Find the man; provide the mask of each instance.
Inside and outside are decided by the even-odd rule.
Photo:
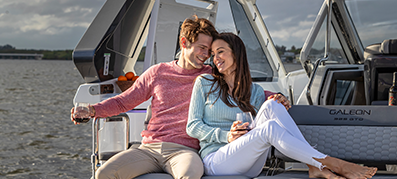
[[[157,172],[166,172],[170,174],[175,178],[201,178],[203,171],[203,165],[201,160],[197,153],[199,146],[199,141],[186,134],[186,126],[188,115],[188,111],[194,79],[199,75],[205,73],[211,73],[211,67],[203,64],[210,56],[210,49],[213,37],[217,33],[214,26],[210,21],[195,16],[191,19],[186,19],[182,25],[179,40],[181,51],[180,60],[154,65],[142,74],[128,90],[119,95],[99,103],[92,105],[92,117],[104,117],[116,115],[120,113],[128,111],[152,97],[151,105],[152,113],[152,117],[147,127],[141,134],[143,136],[142,143],[139,148],[131,149],[121,152],[111,158],[102,166],[96,171],[96,178],[123,178],[130,179],[143,174]]]

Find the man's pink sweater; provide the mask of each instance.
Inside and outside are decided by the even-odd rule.
[[[151,105],[152,111],[152,117],[147,127],[141,134],[143,138],[142,143],[172,142],[196,149],[200,149],[198,140],[187,135],[186,131],[186,127],[188,116],[188,112],[194,80],[199,75],[205,73],[211,73],[211,67],[206,65],[201,69],[187,70],[182,68],[177,65],[176,61],[159,64],[151,67],[142,74],[128,90],[114,97],[94,105],[96,113],[95,117],[106,117],[116,115],[133,109],[138,105],[152,97]]]

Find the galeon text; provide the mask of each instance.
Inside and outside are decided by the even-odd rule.
[[[342,109],[331,109],[329,112],[330,115],[371,115],[371,110],[355,109],[348,109],[350,110]]]

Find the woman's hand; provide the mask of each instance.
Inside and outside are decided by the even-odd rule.
[[[248,132],[247,128],[249,124],[248,122],[241,125],[238,125],[242,123],[241,121],[234,121],[231,127],[231,129],[229,133],[228,134],[227,139],[229,143],[235,140]]]
[[[290,102],[284,95],[280,94],[275,94],[270,96],[269,95],[268,100],[271,99],[275,100],[273,101],[278,101],[276,102],[283,104],[287,111],[288,110],[291,108]]]

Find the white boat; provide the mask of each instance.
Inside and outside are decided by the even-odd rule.
[[[380,171],[372,178],[397,178],[396,166],[397,162],[397,111],[395,107],[387,106],[387,90],[391,85],[391,73],[397,70],[397,50],[396,31],[387,34],[382,28],[396,28],[395,11],[386,11],[396,7],[397,2],[392,0],[379,1],[375,0],[362,1],[346,0],[325,0],[315,20],[300,54],[300,60],[304,69],[287,73],[275,47],[255,0],[229,0],[230,11],[224,11],[232,14],[236,31],[246,45],[251,72],[254,82],[260,84],[264,89],[285,94],[294,105],[289,111],[309,143],[316,146],[318,150],[326,154],[349,161],[370,166],[377,166]],[[126,0],[108,0],[103,6],[76,47],[73,53],[73,61],[86,83],[80,85],[75,95],[74,102],[83,102],[96,103],[122,93],[116,83],[118,76],[130,71],[140,73],[152,65],[177,59],[179,27],[185,18],[195,14],[216,23],[219,2],[210,0],[200,0],[196,2],[181,3],[174,0],[148,0],[144,1]],[[146,118],[151,114],[146,112],[151,101],[147,101],[128,112],[108,118],[99,118],[92,121],[93,141],[92,168],[93,172],[117,152],[139,145]],[[309,178],[306,170],[297,169],[294,161],[274,150],[259,178]],[[169,174],[162,173],[144,175],[137,178],[173,178]],[[373,19],[361,17],[367,11],[385,14]],[[141,53],[145,54],[141,71],[137,70],[137,61]],[[206,178],[248,178],[244,176],[202,176]],[[372,29],[373,33],[360,31],[358,24],[366,26],[365,30]],[[145,44],[145,51],[141,50]],[[386,34],[376,35],[380,32]]]

